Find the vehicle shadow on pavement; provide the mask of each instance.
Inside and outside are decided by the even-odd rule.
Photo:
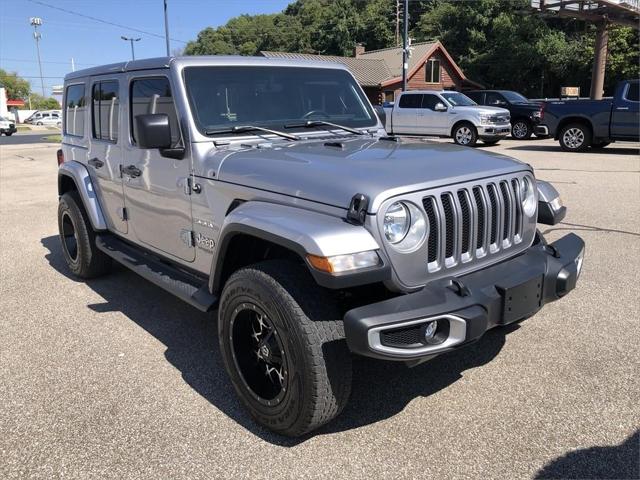
[[[598,446],[572,451],[546,465],[536,474],[535,479],[635,479],[640,478],[640,430],[638,430],[618,446]]]
[[[596,155],[611,154],[634,155],[638,156],[639,149],[636,147],[608,147],[600,149],[588,149],[583,152],[579,154]],[[562,152],[560,145],[520,145],[508,147],[508,150],[532,151],[549,152]]]
[[[304,437],[292,439],[275,434],[257,425],[239,402],[224,368],[218,345],[215,315],[202,313],[116,263],[112,273],[102,278],[82,282],[103,298],[105,303],[89,304],[88,308],[96,312],[120,312],[166,346],[165,357],[170,364],[180,371],[185,382],[213,405],[243,427],[265,441],[278,446],[291,447],[319,434],[349,430],[390,418],[403,410],[409,402],[418,397],[431,395],[461,379],[464,371],[490,362],[500,351],[505,343],[505,335],[520,327],[516,325],[490,331],[476,343],[461,350],[442,355],[426,363],[410,369],[401,363],[385,362],[354,356],[352,395],[347,407],[339,417],[328,425]],[[52,267],[72,281],[80,281],[69,273],[60,249],[58,236],[42,238],[41,243],[48,251],[45,257]]]

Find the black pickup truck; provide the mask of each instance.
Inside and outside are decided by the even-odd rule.
[[[536,128],[540,118],[541,103],[531,101],[517,92],[506,90],[474,90],[463,92],[475,101],[478,105],[496,106],[509,110],[511,119],[511,134],[513,138],[520,140],[529,139],[534,132],[538,137],[545,136],[543,131],[538,131]]]
[[[616,87],[614,97],[610,99],[600,100],[578,100],[552,101],[543,103],[542,108],[541,124],[536,128],[545,129],[548,134],[560,142],[561,148],[566,151],[584,151],[588,148],[596,149],[603,148],[614,141],[640,141],[640,80],[628,80],[619,82]]]

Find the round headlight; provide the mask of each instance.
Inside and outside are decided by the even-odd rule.
[[[427,232],[427,222],[425,216],[419,208],[412,203],[404,202],[396,202],[388,207],[384,217],[384,233],[387,240],[399,251],[406,252],[416,249],[425,239]]]
[[[534,215],[537,207],[536,200],[535,188],[533,182],[527,176],[522,179],[520,190],[520,196],[522,204],[524,214],[529,217]]]
[[[405,238],[410,226],[410,214],[408,209],[403,202],[394,202],[386,211],[384,218],[384,233],[387,240],[393,244],[397,244]]]

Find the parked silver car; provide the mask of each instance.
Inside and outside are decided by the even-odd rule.
[[[347,403],[351,382],[351,353],[414,365],[477,340],[489,329],[525,319],[574,288],[582,265],[584,242],[572,233],[548,246],[536,227],[536,219],[553,225],[566,211],[550,184],[536,183],[532,167],[507,157],[455,146],[426,144],[388,137],[361,88],[343,65],[245,57],[190,57],[141,60],[73,72],[65,78],[63,142],[58,154],[59,226],[62,253],[71,272],[82,279],[107,274],[114,259],[196,308],[217,314],[219,343],[224,364],[242,403],[259,423],[277,432],[292,436],[304,434],[336,417]]]
[[[475,146],[478,140],[482,140],[486,144],[494,145],[501,139],[506,137],[511,131],[509,111],[501,107],[480,106],[464,94],[453,91],[412,90],[400,94],[395,103],[384,108],[386,118],[385,127],[390,134],[405,135],[421,135],[447,137],[451,137],[457,144],[465,146]]]

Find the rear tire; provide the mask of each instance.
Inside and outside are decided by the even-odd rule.
[[[9,137],[10,136],[14,133],[12,132],[5,132],[5,135]]]
[[[512,125],[511,132],[512,137],[518,140],[525,140],[530,138],[533,132],[532,126],[528,121],[524,120],[518,120]]]
[[[223,288],[218,315],[219,341],[224,364],[241,401],[256,421],[272,431],[289,436],[300,436],[330,421],[341,412],[347,402],[351,387],[351,358],[346,344],[341,316],[333,297],[315,283],[306,268],[292,262],[280,260],[270,260],[241,269],[231,276]]]
[[[571,123],[562,128],[559,136],[559,140],[562,150],[572,152],[584,152],[591,144],[592,136],[589,127],[582,123]]]
[[[71,191],[62,195],[59,202],[58,213],[59,236],[64,257],[68,267],[75,276],[85,279],[94,278],[108,273],[111,267],[111,258],[98,249],[95,244],[95,234],[88,219],[77,191]]]
[[[472,147],[476,145],[478,138],[477,130],[474,125],[468,122],[462,122],[454,127],[452,134],[455,143],[459,145]]]

